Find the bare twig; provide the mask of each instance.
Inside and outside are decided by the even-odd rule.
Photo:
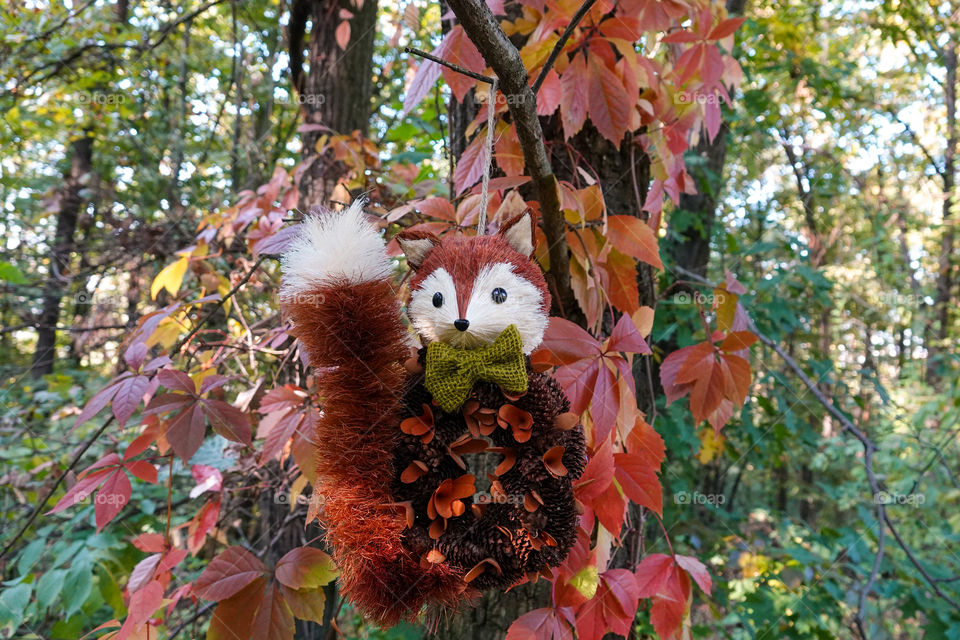
[[[260,266],[269,256],[263,255],[236,285],[224,296],[217,303],[194,327],[189,334],[176,344],[170,353],[176,353],[180,351],[212,317],[217,311],[247,283]]]
[[[61,473],[40,502],[36,504],[30,515],[18,531],[5,546],[0,554],[0,558],[5,558],[13,547],[35,520],[46,505],[52,495],[59,487],[69,472],[76,466],[80,459],[89,448],[105,431],[115,421],[112,414],[99,429],[77,450],[67,467]]]
[[[469,70],[435,56],[419,49],[411,47],[405,47],[404,51],[426,59],[451,69],[456,72],[488,84],[493,84],[493,79],[478,73]]]
[[[548,57],[543,66],[538,76],[532,86],[534,94],[537,94],[545,79],[548,72],[552,67],[578,24],[594,5],[597,0],[586,0],[574,15]]]
[[[873,467],[873,456],[876,450],[876,445],[865,432],[858,427],[838,408],[831,402],[791,356],[776,342],[758,330],[752,319],[748,319],[748,329],[754,333],[761,342],[771,348],[788,366],[825,410],[841,424],[844,430],[852,434],[861,444],[864,450],[864,466],[876,506],[878,522],[878,551],[870,574],[860,591],[860,600],[856,620],[861,633],[862,611],[865,600],[876,579],[884,548],[884,526],[888,527],[899,545],[935,593],[954,608],[960,611],[960,604],[940,590],[935,581],[921,565],[909,547],[895,529],[880,497],[880,484]],[[677,272],[699,283],[715,288],[714,284],[702,277],[681,267],[674,267]]]
[[[547,276],[552,290],[556,292],[558,307],[565,310],[565,316],[577,313],[577,307],[570,282],[569,266],[569,252],[566,242],[566,224],[561,212],[556,179],[550,164],[539,119],[536,113],[536,95],[529,83],[529,77],[518,50],[504,33],[495,17],[483,0],[449,0],[449,4],[465,32],[497,76],[499,87],[508,98],[507,104],[515,125],[519,142],[523,151],[526,169],[534,185],[540,206],[543,228],[547,241],[550,266]]]

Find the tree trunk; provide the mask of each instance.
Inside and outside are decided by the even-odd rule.
[[[291,11],[291,64],[303,55],[293,53],[302,45],[296,39],[297,30],[302,34],[303,26],[294,24],[293,20],[308,17],[312,24],[309,45],[308,72],[304,77],[300,69],[292,68],[293,81],[297,87],[307,130],[303,134],[303,160],[308,163],[300,182],[301,209],[305,210],[311,205],[325,203],[346,171],[345,164],[334,160],[332,153],[319,154],[315,146],[322,135],[349,134],[356,130],[365,135],[368,131],[371,106],[373,51],[378,5],[374,0],[366,0],[358,11],[352,0],[325,1],[319,0],[298,0]],[[340,10],[355,12],[349,21],[351,37],[345,51],[337,43],[335,33],[341,21]]]
[[[662,251],[677,265],[689,271],[705,277],[710,255],[710,242],[717,211],[719,195],[724,184],[723,173],[727,151],[728,121],[723,121],[720,130],[711,142],[704,132],[694,150],[695,160],[687,163],[688,171],[697,185],[697,194],[682,193],[677,208],[688,214],[687,223],[683,228],[678,224],[683,218],[675,215],[671,217]],[[731,16],[743,14],[745,0],[727,0],[726,9]]]
[[[31,369],[32,377],[37,378],[53,372],[57,333],[62,295],[70,283],[70,259],[75,247],[74,234],[81,209],[84,201],[82,191],[92,170],[92,137],[86,132],[82,137],[75,139],[70,146],[71,161],[60,196],[55,235],[50,251],[49,270],[42,301],[42,310],[39,321],[37,342]]]
[[[939,386],[941,375],[940,371],[944,364],[942,360],[949,351],[947,344],[950,326],[955,263],[952,209],[955,202],[956,172],[956,155],[960,134],[957,128],[956,110],[957,88],[957,54],[955,41],[951,40],[945,45],[942,55],[945,71],[945,79],[943,84],[947,118],[947,141],[944,157],[942,176],[943,187],[942,222],[943,231],[934,302],[934,316],[937,329],[932,343],[928,345],[927,380],[934,387]]]

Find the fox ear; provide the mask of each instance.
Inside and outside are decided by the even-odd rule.
[[[534,248],[533,240],[534,236],[534,220],[531,212],[528,210],[523,213],[506,222],[499,230],[499,235],[503,236],[511,247],[525,256],[532,256]]]
[[[431,251],[440,243],[440,239],[431,232],[415,230],[411,231],[407,230],[400,233],[396,236],[399,244],[408,262],[414,269],[418,269]]]

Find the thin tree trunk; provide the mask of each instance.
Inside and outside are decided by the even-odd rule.
[[[956,110],[957,88],[957,54],[955,42],[951,39],[944,48],[942,55],[945,69],[944,94],[947,118],[947,143],[944,155],[942,178],[943,182],[942,225],[943,231],[934,304],[934,313],[937,329],[932,343],[928,345],[927,382],[936,387],[940,384],[942,360],[950,331],[952,298],[955,265],[954,248],[954,235],[952,209],[955,203],[956,171],[956,155],[960,134],[957,128]]]
[[[349,134],[358,129],[365,136],[368,130],[371,106],[373,50],[377,13],[377,1],[366,0],[358,11],[352,0],[327,1],[311,0],[308,13],[312,25],[309,46],[309,72],[303,77],[297,69],[293,70],[294,81],[303,86],[300,95],[306,128],[303,137],[303,159],[309,164],[300,181],[301,209],[317,204],[326,203],[336,185],[346,172],[345,164],[334,160],[332,153],[318,153],[316,146],[322,135]],[[355,13],[349,21],[351,36],[345,51],[337,44],[335,33],[341,21],[340,12],[344,9]],[[292,13],[303,15],[302,2],[297,2]],[[291,40],[291,47],[300,46]],[[291,32],[295,31],[295,25],[290,25]]]
[[[50,253],[49,270],[42,301],[42,310],[39,320],[37,342],[31,369],[32,377],[37,378],[53,372],[57,335],[56,328],[58,324],[62,298],[70,282],[70,260],[75,247],[74,234],[81,209],[84,201],[82,191],[92,170],[92,137],[86,132],[82,137],[75,139],[70,146],[71,163],[61,193],[55,233]]]

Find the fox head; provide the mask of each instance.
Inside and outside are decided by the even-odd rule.
[[[550,297],[542,271],[532,259],[534,220],[528,211],[505,223],[496,235],[468,236],[450,234],[441,239],[432,233],[420,231],[407,231],[398,235],[398,241],[415,273],[410,282],[411,290],[408,314],[419,334],[428,341],[440,341],[459,348],[473,348],[491,343],[511,324],[516,325],[523,341],[524,353],[529,354],[540,344],[548,321]]]

